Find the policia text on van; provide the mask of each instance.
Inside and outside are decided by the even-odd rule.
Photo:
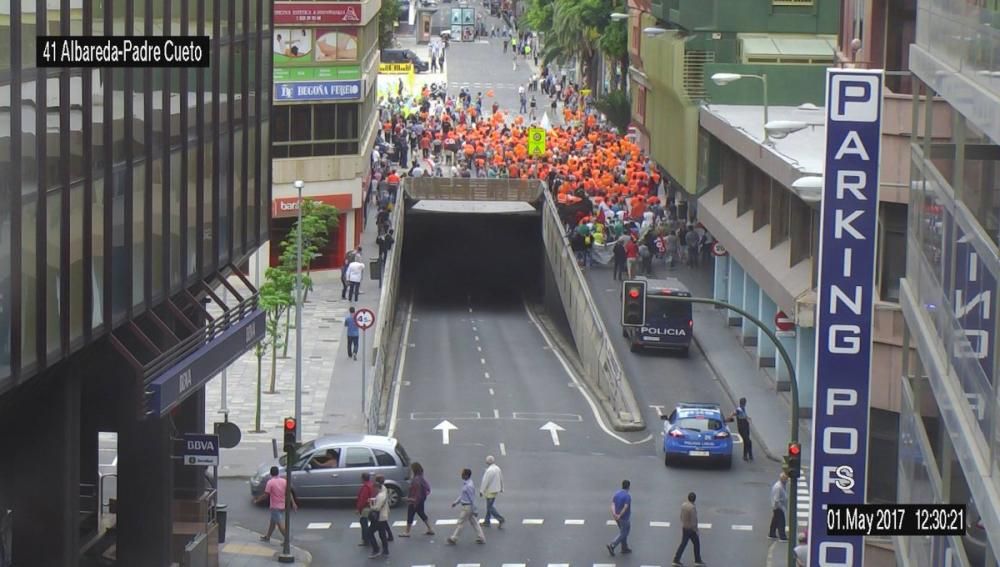
[[[674,277],[660,280],[645,279],[631,280],[623,282],[622,302],[623,306],[622,331],[625,338],[629,340],[630,350],[636,352],[644,348],[659,348],[680,350],[686,357],[688,353],[693,333],[692,305],[686,302],[669,301],[668,296],[691,297],[690,293],[682,283]]]

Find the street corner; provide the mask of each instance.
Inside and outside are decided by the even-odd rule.
[[[219,567],[254,567],[274,564],[282,550],[280,536],[273,537],[269,542],[264,542],[259,538],[263,535],[242,527],[233,525],[228,528],[226,536],[226,542],[220,545]],[[295,564],[302,565],[310,565],[312,561],[312,555],[307,551],[293,545],[290,549]]]

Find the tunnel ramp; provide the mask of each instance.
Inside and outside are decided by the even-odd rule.
[[[413,212],[496,214],[527,213],[538,213],[544,190],[537,180],[503,179],[463,178],[418,177],[403,179],[403,190],[407,198],[415,202],[409,210]]]

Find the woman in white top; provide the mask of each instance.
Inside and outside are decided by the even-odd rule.
[[[372,521],[373,529],[377,530],[381,543],[381,553],[377,552],[370,555],[369,558],[376,558],[380,556],[389,557],[388,543],[389,525],[389,508],[388,490],[384,485],[385,479],[384,475],[376,475],[374,487],[375,491],[375,495],[371,500],[371,515],[377,514],[377,520]]]

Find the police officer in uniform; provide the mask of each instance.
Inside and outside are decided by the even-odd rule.
[[[739,405],[729,417],[728,421],[736,421],[738,431],[743,441],[743,461],[753,461],[752,443],[750,433],[750,419],[746,410],[747,399],[744,397],[739,399]]]

